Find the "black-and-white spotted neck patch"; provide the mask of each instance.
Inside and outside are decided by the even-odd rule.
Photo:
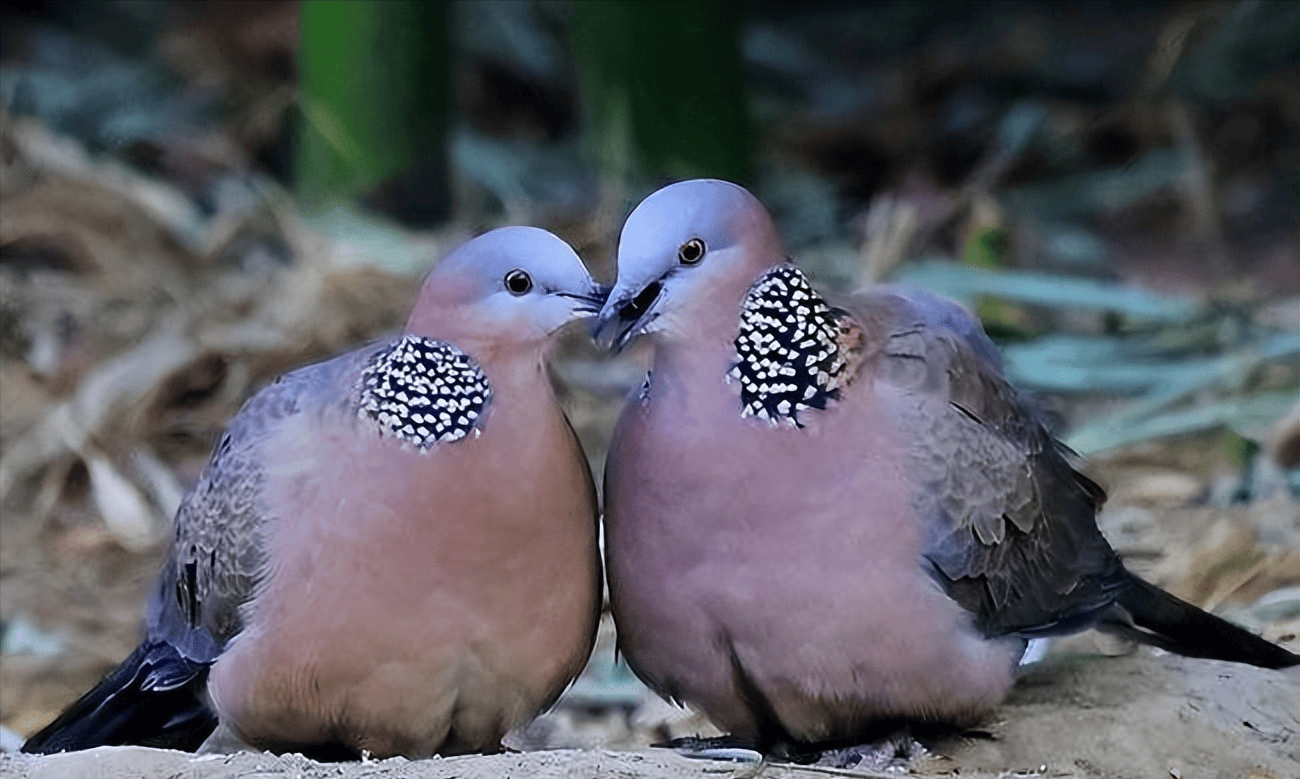
[[[798,414],[809,409],[825,409],[828,402],[838,398],[839,390],[850,383],[859,364],[862,334],[847,312],[833,307],[818,295],[800,269],[792,264],[781,264],[767,271],[749,290],[740,308],[740,328],[735,344],[738,361],[727,377],[740,385],[743,417],[755,417],[776,426],[802,427]]]
[[[492,391],[486,376],[479,365],[466,353],[445,342],[407,334],[391,346],[377,353],[361,373],[359,415],[377,423],[383,432],[396,437],[420,450],[426,450],[438,443],[456,441],[478,431],[477,427],[491,399]]]

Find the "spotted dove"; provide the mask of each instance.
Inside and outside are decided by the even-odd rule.
[[[549,336],[564,324],[595,313],[604,297],[568,244],[540,229],[509,226],[465,243],[432,269],[402,336],[289,373],[254,396],[232,420],[177,516],[175,534],[148,609],[146,640],[124,663],[23,748],[30,752],[52,752],[126,743],[193,749],[219,724],[224,738],[260,748],[327,755],[419,756],[496,749],[504,732],[549,706],[582,668],[594,642],[601,592],[595,495],[586,460],[550,386],[543,360]]]
[[[971,315],[955,303],[918,291],[882,286],[833,304],[787,258],[768,213],[746,189],[723,181],[699,180],[670,185],[645,199],[626,220],[618,248],[618,281],[596,323],[597,339],[616,349],[642,334],[654,344],[652,372],[619,419],[606,463],[606,567],[620,650],[639,677],[664,697],[695,704],[735,737],[762,750],[858,741],[884,721],[913,721],[970,725],[988,713],[1010,689],[1028,639],[1102,626],[1179,653],[1278,668],[1300,662],[1298,656],[1171,596],[1127,572],[1094,521],[1104,491],[1075,470],[1033,409],[1002,376],[999,354]]]

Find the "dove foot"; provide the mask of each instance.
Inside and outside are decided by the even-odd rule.
[[[691,758],[746,763],[756,763],[762,759],[762,754],[753,748],[752,743],[730,736],[711,737],[713,738],[691,737],[680,737],[667,742],[656,743],[651,746],[670,749],[685,757]]]
[[[909,729],[902,728],[875,742],[824,750],[814,764],[818,766],[840,769],[862,769],[877,771],[906,768],[911,761],[929,754],[928,750],[912,736]]]

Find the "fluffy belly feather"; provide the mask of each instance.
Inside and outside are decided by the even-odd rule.
[[[768,708],[788,735],[802,741],[849,738],[876,720],[903,716],[968,723],[996,704],[1011,686],[1019,641],[986,641],[973,630],[968,616],[921,571],[919,523],[913,514],[908,476],[890,452],[889,425],[877,418],[829,417],[819,429],[775,430],[740,423],[725,436],[687,438],[679,419],[660,420],[656,429],[639,428],[633,416],[613,453],[606,517],[611,602],[620,630],[620,648],[634,669],[662,694],[699,705],[722,727],[741,737],[759,738]],[[827,459],[840,437],[857,443],[858,459]],[[734,458],[735,449],[764,452],[761,458]],[[787,484],[784,490],[751,490],[753,484]],[[643,467],[650,456],[674,467]]]
[[[571,474],[532,473],[516,462],[509,480],[468,446],[463,456],[430,468],[428,456],[413,452],[370,472],[348,437],[304,439],[298,461],[284,455],[268,486],[269,502],[294,509],[278,515],[267,544],[275,563],[245,618],[245,630],[234,638],[213,669],[208,687],[221,718],[251,744],[272,749],[334,742],[379,756],[495,750],[503,733],[547,705],[580,670],[590,650],[598,607],[594,521],[579,465],[574,461]],[[369,487],[363,498],[345,498],[337,485],[361,478]]]

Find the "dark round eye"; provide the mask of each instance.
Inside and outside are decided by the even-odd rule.
[[[504,276],[504,283],[508,291],[512,294],[517,296],[525,294],[531,290],[533,285],[532,279],[528,273],[521,269],[513,269]]]
[[[679,246],[679,259],[681,263],[689,265],[698,263],[704,256],[706,249],[704,242],[698,238],[693,238]]]

